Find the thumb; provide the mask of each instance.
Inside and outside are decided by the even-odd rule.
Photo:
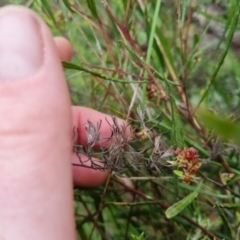
[[[55,43],[48,29],[42,20],[33,12],[23,7],[15,7],[11,6],[0,9],[0,134],[0,237],[6,239],[47,239],[70,240],[74,239],[74,226],[72,204],[71,146],[72,134],[70,104],[67,88]]]

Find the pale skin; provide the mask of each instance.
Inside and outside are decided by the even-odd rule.
[[[9,6],[0,9],[0,151],[0,239],[9,240],[15,239],[22,240],[31,239],[38,240],[71,240],[75,239],[74,215],[72,206],[73,194],[73,186],[93,187],[104,183],[108,176],[108,172],[97,171],[90,168],[72,167],[71,162],[77,163],[78,159],[72,151],[72,137],[73,125],[79,129],[79,137],[76,144],[86,144],[84,125],[88,119],[94,123],[102,119],[101,136],[106,138],[111,134],[109,126],[105,119],[111,122],[111,117],[91,109],[80,107],[71,107],[66,82],[60,60],[70,61],[73,52],[71,44],[65,39],[60,37],[54,38],[45,23],[31,10],[21,7]],[[119,124],[124,125],[124,121],[119,119]]]

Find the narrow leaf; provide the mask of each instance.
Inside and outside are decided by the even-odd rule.
[[[56,23],[54,15],[49,4],[48,5],[48,1],[44,0],[41,0],[42,4],[46,10],[48,14],[51,18],[55,25],[56,25]]]
[[[174,175],[175,173],[178,177],[182,177],[183,176],[183,172],[179,170],[174,170],[173,173],[174,171]]]
[[[101,73],[93,71],[90,69],[86,68],[82,66],[76,65],[72,63],[68,62],[64,62],[63,60],[62,64],[65,69],[69,69],[82,71],[88,73],[89,73],[97,77],[101,78],[105,80],[114,81],[112,82],[129,83],[140,83],[139,81],[129,81],[113,78],[103,75]],[[142,84],[143,83],[146,81],[141,81]]]
[[[150,58],[152,53],[153,43],[155,34],[156,26],[158,21],[159,15],[160,17],[159,13],[161,4],[161,0],[157,0],[155,6],[154,15],[153,20],[151,24],[151,29],[149,38],[148,43],[148,47],[146,59],[146,63],[149,64],[150,62]]]
[[[215,206],[217,210],[217,211],[221,218],[223,223],[223,228],[222,232],[224,232],[225,238],[223,239],[232,239],[231,229],[229,225],[229,221],[226,216],[226,215],[223,210],[223,209],[220,208],[218,204],[215,205]]]
[[[171,218],[177,215],[185,209],[188,205],[192,203],[193,200],[197,197],[202,185],[202,182],[200,182],[197,188],[191,193],[183,199],[169,207],[166,211],[165,214],[167,218]]]
[[[198,112],[199,118],[200,116],[201,121],[207,128],[212,130],[217,134],[219,134],[222,138],[232,140],[236,143],[240,144],[240,140],[239,136],[240,130],[240,124],[232,121],[223,117],[216,116],[216,115],[208,111],[202,111],[202,110]]]
[[[87,4],[93,16],[98,19],[99,17],[98,16],[97,9],[96,5],[95,0],[87,0]]]
[[[120,43],[125,47],[128,52],[133,58],[133,59],[138,60],[141,62],[143,62],[143,59],[136,54],[131,48],[131,47],[127,45],[124,41],[120,40],[119,39],[119,43]]]
[[[230,209],[235,208],[239,209],[240,207],[240,203],[216,203],[216,206],[214,207],[218,206],[216,207],[222,208],[226,208]]]
[[[170,102],[172,110],[172,141],[173,145],[175,145],[180,148],[183,148],[184,146],[184,142],[183,133],[182,128],[183,130],[181,119],[177,108],[176,105],[174,98],[171,95]]]
[[[145,66],[146,66],[153,71],[153,72],[156,76],[157,77],[162,81],[166,82],[172,85],[178,86],[182,86],[181,85],[174,82],[170,80],[169,80],[162,74],[152,67],[153,66],[148,65],[148,63],[144,61],[142,57],[138,56],[131,48],[131,47],[127,45],[124,41],[119,40],[120,43],[125,47],[128,52],[132,57],[134,59],[139,61]]]
[[[63,2],[68,9],[69,10],[72,12],[73,12],[71,5],[68,1],[69,0],[63,0]]]

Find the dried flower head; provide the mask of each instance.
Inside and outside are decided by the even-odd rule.
[[[75,144],[78,137],[78,130],[74,127],[74,150],[79,159],[79,163],[73,165],[101,170],[105,170],[107,169],[111,171],[117,172],[123,169],[132,168],[138,171],[143,167],[159,171],[159,166],[166,166],[161,162],[166,162],[166,159],[170,158],[173,154],[172,150],[169,150],[164,142],[159,135],[152,137],[152,131],[145,124],[145,112],[138,108],[140,122],[143,132],[144,138],[148,139],[150,143],[150,147],[138,150],[132,147],[132,143],[136,143],[131,138],[129,134],[129,125],[120,125],[114,116],[110,122],[107,118],[106,121],[109,125],[111,132],[109,137],[101,138],[101,129],[102,123],[101,121],[95,125],[91,121],[87,121],[84,125],[87,141],[85,146]],[[102,159],[94,162],[93,157],[100,159]],[[97,151],[95,146],[99,146]]]
[[[86,141],[83,146],[78,144],[78,129],[74,128],[73,131],[73,149],[77,156],[78,156],[79,162],[73,164],[76,166],[91,168],[104,171],[107,170],[117,172],[121,170],[130,168],[140,172],[142,168],[145,168],[155,170],[160,173],[160,167],[172,167],[165,162],[174,155],[176,156],[182,152],[181,150],[175,152],[170,148],[167,145],[163,137],[163,134],[159,134],[154,130],[154,126],[148,127],[146,119],[146,109],[142,109],[138,106],[137,111],[141,130],[135,135],[136,138],[132,139],[133,133],[129,133],[130,128],[129,124],[124,124],[126,125],[119,124],[118,120],[115,116],[110,120],[106,118],[105,121],[109,124],[110,134],[108,137],[101,137],[102,120],[95,124],[88,120],[84,125],[86,137]],[[188,159],[194,154],[194,150],[190,150]],[[190,172],[193,173],[197,170],[193,168]],[[143,142],[138,141],[144,139],[146,140]],[[188,165],[186,164],[185,168],[187,169]],[[135,144],[137,140],[139,144]],[[135,148],[140,146],[140,149]],[[93,159],[100,159],[97,161]]]
[[[147,95],[149,100],[153,100],[159,98],[160,92],[157,86],[155,86],[157,85],[153,83],[149,83],[146,88],[147,92]]]
[[[146,86],[147,96],[150,101],[159,100],[157,99],[161,100],[166,101],[169,99],[165,92],[157,86],[157,84],[153,82],[149,82],[151,83],[148,83],[147,88]]]

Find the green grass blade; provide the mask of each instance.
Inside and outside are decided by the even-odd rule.
[[[133,59],[137,60],[153,71],[157,78],[162,81],[166,82],[172,85],[179,86],[180,86],[180,84],[176,84],[176,83],[167,79],[166,78],[165,76],[155,69],[153,68],[146,62],[133,51],[130,46],[125,43],[125,42],[120,40],[119,42],[125,47],[128,52],[132,57]]]
[[[219,208],[226,208],[230,209],[235,208],[239,209],[240,207],[240,203],[216,203],[216,206]]]
[[[226,42],[225,48],[224,49],[220,56],[219,60],[215,69],[211,77],[210,77],[208,85],[196,107],[195,112],[206,97],[208,93],[210,88],[215,80],[218,73],[222,65],[231,45],[234,33],[237,27],[239,17],[240,13],[240,1],[238,1],[238,6],[237,4],[236,10],[231,22],[230,26],[230,30],[227,37]]]
[[[183,199],[169,207],[166,211],[165,214],[167,218],[172,218],[177,215],[185,209],[188,205],[192,203],[193,200],[197,197],[202,185],[202,182],[200,182],[197,188],[191,193]]]
[[[188,0],[183,0],[182,7],[181,22],[181,28],[184,24],[184,23],[187,11],[188,7]]]
[[[157,44],[156,45],[155,51],[161,53],[161,56],[159,53],[158,56],[159,58],[162,57],[166,60],[161,60],[164,61],[163,68],[167,67],[166,59],[164,58],[162,54],[163,54],[161,49],[160,47],[160,43],[164,49],[164,50],[167,60],[175,72],[176,70],[176,69],[175,65],[176,61],[173,54],[173,50],[170,41],[169,43],[169,39],[165,36],[163,32],[162,32],[160,27],[159,26],[156,30],[156,32],[157,38],[159,43]],[[160,59],[159,60],[160,62]]]
[[[81,71],[92,74],[93,75],[102,79],[111,81],[115,82],[126,83],[139,83],[139,81],[129,81],[113,78],[103,75],[102,74],[91,70],[82,66],[76,65],[72,63],[68,62],[62,62],[63,67],[66,69],[78,70]],[[144,81],[141,82],[144,83]]]
[[[159,20],[159,12],[161,4],[161,0],[157,0],[154,6],[154,3],[153,6],[155,7],[152,21],[151,21],[151,17],[148,17],[147,22],[149,22],[151,23],[147,24],[150,29],[150,32],[147,28],[147,32],[149,33],[149,36],[147,40],[148,44],[147,50],[146,59],[145,61],[147,65],[149,65],[153,49],[153,46],[156,29],[157,23],[158,18]],[[146,105],[147,97],[146,90],[146,86],[147,85],[143,86],[142,97],[142,106],[144,106]],[[148,75],[147,74],[147,71],[145,71],[144,76]],[[147,14],[146,14],[147,16],[149,15]],[[150,21],[149,20],[150,18]]]
[[[72,12],[74,12],[72,9],[71,5],[68,0],[63,0],[64,5],[68,8],[67,9],[71,11]]]
[[[170,84],[166,81],[165,81],[169,95],[170,99],[170,103],[172,111],[172,144],[180,148],[183,148],[184,146],[184,140],[182,128],[183,130],[183,128],[180,116],[176,105],[174,97],[172,95],[172,88]]]
[[[136,54],[131,48],[131,47],[124,42],[125,41],[119,40],[119,43],[123,45],[131,56],[132,56],[132,58],[141,62],[143,62],[143,59]]]
[[[152,52],[153,44],[155,33],[157,22],[159,15],[160,8],[161,4],[161,0],[157,0],[156,3],[154,14],[153,20],[151,26],[150,34],[148,42],[148,47],[146,59],[146,63],[148,64],[150,63],[150,59]]]
[[[223,224],[223,226],[222,224],[223,230],[221,232],[222,235],[224,231],[224,239],[229,240],[233,239],[232,238],[231,235],[232,237],[231,229],[229,225],[229,221],[226,216],[226,215],[223,210],[224,209],[220,208],[218,204],[216,204],[215,207],[222,220]]]
[[[48,14],[56,26],[56,21],[53,13],[51,9],[50,5],[49,5],[47,0],[41,0],[43,6],[46,10]]]
[[[93,16],[97,19],[99,19],[97,11],[97,9],[96,5],[95,0],[87,0],[87,4]]]
[[[182,129],[183,129],[182,123],[177,107],[175,101],[173,97],[171,97],[170,100],[170,102],[172,110],[172,144],[180,148],[183,148],[184,146],[184,142],[183,133]]]

